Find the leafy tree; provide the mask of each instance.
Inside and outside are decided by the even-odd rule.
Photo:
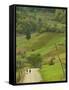
[[[31,37],[31,32],[30,34],[29,30],[27,30],[26,35],[27,40],[29,40]]]
[[[66,16],[66,11],[61,9],[56,9],[55,12],[55,20],[61,22],[61,23],[65,23],[66,22],[65,19],[66,21],[66,17],[65,14]]]
[[[42,28],[43,22],[42,24],[42,19],[40,17],[38,20],[37,26],[37,30],[40,34]]]
[[[64,9],[52,9],[46,8],[48,9],[42,8],[43,9],[38,8],[34,8],[22,7],[18,7],[16,10],[16,28],[17,34],[23,34],[27,36],[25,37],[29,40],[31,37],[31,33],[37,32],[41,33],[46,32],[60,32],[58,33],[65,31],[66,16],[66,10]],[[63,24],[65,25],[60,25]],[[43,16],[42,14],[43,12]],[[59,27],[58,25],[59,23]],[[62,30],[59,30],[60,29]]]
[[[56,32],[63,33],[65,32],[66,28],[65,29],[65,24],[58,23],[56,26]]]
[[[49,65],[53,65],[54,63],[55,58],[53,57],[52,57],[49,63]]]
[[[36,67],[41,67],[42,62],[42,58],[40,54],[32,54],[31,56],[27,57],[28,63],[29,63],[33,66],[32,67],[38,68]]]

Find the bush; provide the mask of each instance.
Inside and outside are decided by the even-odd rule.
[[[21,77],[20,76],[20,71],[18,72],[16,72],[16,82],[19,82]]]
[[[49,65],[54,65],[54,59],[56,58],[51,58],[51,61],[50,59]]]
[[[65,32],[65,25],[63,24],[59,24],[61,23],[57,24],[56,28],[56,32],[63,33]]]
[[[32,66],[33,67],[37,68],[41,67],[42,63],[42,58],[40,54],[34,54],[30,55],[28,58],[27,56],[28,64],[29,62]]]
[[[17,71],[16,72],[16,82],[18,83],[22,80],[24,79],[25,73],[24,69],[22,69],[24,68],[20,69]]]

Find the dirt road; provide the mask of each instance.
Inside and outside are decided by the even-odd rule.
[[[26,74],[24,78],[23,83],[29,83],[34,82],[32,83],[36,82],[40,82],[42,79],[39,72],[39,68],[33,68],[32,67],[31,72],[27,73]]]

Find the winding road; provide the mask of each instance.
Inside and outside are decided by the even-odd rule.
[[[24,78],[23,83],[31,83],[34,82],[32,83],[36,82],[40,82],[42,80],[41,76],[39,72],[39,68],[32,68],[31,71],[32,72],[26,73]]]

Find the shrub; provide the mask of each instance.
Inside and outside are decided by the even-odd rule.
[[[28,58],[27,56],[28,64],[29,62],[32,66],[33,67],[37,68],[40,67],[41,67],[42,62],[42,58],[40,54],[34,54],[30,55]]]
[[[51,58],[51,61],[50,59],[49,65],[53,65],[54,63],[54,59],[56,58]]]

